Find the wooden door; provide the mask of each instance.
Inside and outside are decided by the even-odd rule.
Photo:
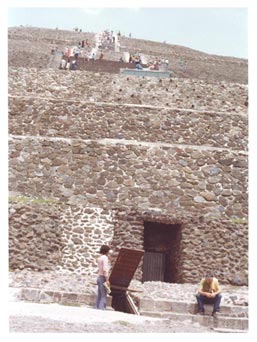
[[[155,252],[148,252],[146,251],[144,255],[143,264],[143,282],[146,281],[164,281],[165,269],[165,260],[166,258],[165,253]]]
[[[129,285],[139,264],[141,259],[144,254],[144,251],[142,250],[131,249],[122,247],[120,250],[112,270],[109,278],[111,285],[115,285],[127,288]]]

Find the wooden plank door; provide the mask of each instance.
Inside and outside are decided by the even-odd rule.
[[[145,252],[143,262],[143,282],[146,281],[164,281],[165,269],[165,253],[155,252]]]
[[[131,249],[122,247],[119,252],[119,253],[112,270],[109,278],[111,285],[115,285],[123,287],[128,287],[132,279],[137,268],[144,253],[144,251],[142,250]]]

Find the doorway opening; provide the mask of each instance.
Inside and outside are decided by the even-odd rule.
[[[178,273],[180,257],[181,228],[181,224],[167,224],[155,222],[144,221],[144,248],[145,252],[143,260],[143,282],[148,281],[160,281],[174,283],[178,282]]]

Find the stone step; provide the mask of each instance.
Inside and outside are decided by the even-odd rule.
[[[95,303],[96,299],[96,295],[94,294],[75,293],[69,292],[49,290],[44,290],[36,288],[21,288],[18,290],[16,290],[15,296],[17,300],[21,300],[25,301],[41,303],[57,303],[62,305],[79,306],[87,305],[93,307]],[[112,300],[112,296],[107,296],[107,309],[113,310],[111,306]]]
[[[140,310],[140,314],[144,316],[164,318],[167,318],[174,321],[178,321],[183,322],[187,321],[189,324],[193,324],[197,323],[203,326],[209,327],[213,329],[229,329],[233,331],[236,330],[241,330],[245,331],[248,330],[248,318],[230,317],[226,317],[226,316],[215,318],[211,316],[207,315],[202,316],[194,314],[187,314],[168,312],[141,311]]]
[[[181,313],[189,313],[194,314],[198,312],[198,308],[196,303],[188,302],[183,302],[163,300],[141,299],[139,305],[139,310],[142,311],[166,312]],[[224,305],[223,306],[221,301],[221,305],[220,314],[222,316],[235,317],[239,317],[243,318],[248,317],[248,306]],[[205,304],[205,312],[207,315],[211,315],[213,309],[213,305]]]

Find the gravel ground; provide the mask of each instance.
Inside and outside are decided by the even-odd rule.
[[[43,304],[19,302],[12,302],[9,307],[9,329],[11,333],[15,332],[32,333],[52,333],[56,332],[63,333],[150,333],[194,333],[213,332],[212,330],[201,326],[197,323],[183,322],[176,322],[166,319],[161,319],[141,316],[137,316],[109,310],[101,311],[85,307],[69,307],[56,304]]]

